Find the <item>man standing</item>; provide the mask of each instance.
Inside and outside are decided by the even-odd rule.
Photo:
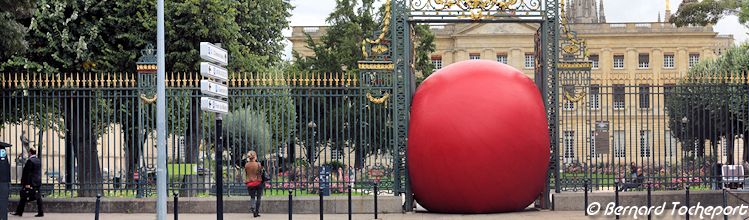
[[[41,183],[41,160],[37,157],[37,153],[34,148],[30,148],[28,151],[30,155],[23,168],[21,184],[23,187],[21,191],[29,189],[32,191],[33,195],[36,200],[37,205],[38,213],[35,217],[43,217],[43,207],[41,195],[40,191]],[[20,201],[17,207],[16,212],[12,215],[22,216],[26,203],[29,199],[28,193],[20,193],[21,195]]]

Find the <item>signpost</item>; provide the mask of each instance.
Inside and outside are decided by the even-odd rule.
[[[224,68],[228,63],[228,52],[219,45],[215,45],[207,42],[200,42],[200,58],[208,62],[200,62],[200,71],[201,75],[209,79],[201,81],[201,93],[206,96],[201,98],[201,110],[216,113],[216,137],[215,148],[216,184],[217,206],[217,220],[223,220],[223,174],[222,162],[223,148],[222,125],[222,114],[226,114],[230,111],[227,100],[228,96],[228,86],[224,84],[228,79],[228,70]]]

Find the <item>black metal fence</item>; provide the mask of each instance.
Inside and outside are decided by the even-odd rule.
[[[370,193],[373,182],[379,181],[380,189],[393,190],[393,161],[398,159],[393,144],[391,86],[390,74],[366,75],[335,73],[259,73],[232,74],[230,81],[230,114],[223,117],[225,148],[222,172],[214,167],[215,115],[200,110],[199,73],[169,73],[167,77],[167,139],[169,190],[180,192],[180,196],[206,196],[215,193],[215,175],[224,175],[225,193],[231,195],[245,195],[243,165],[248,151],[254,150],[272,178],[266,185],[266,194],[285,196],[290,188],[301,194],[317,194],[321,183],[335,193],[344,193],[347,185],[352,185],[358,193]],[[13,144],[10,150],[12,185],[19,187],[21,172],[29,147],[37,148],[42,161],[43,191],[53,197],[95,196],[99,192],[108,197],[144,197],[155,196],[156,133],[155,128],[155,74],[117,73],[36,74],[3,73],[0,77],[0,142]]]
[[[747,121],[749,117],[749,85],[745,74],[719,74],[711,76],[685,78],[655,79],[637,76],[637,81],[628,77],[608,80],[603,84],[577,85],[562,85],[559,100],[559,143],[557,157],[559,165],[552,183],[557,191],[583,191],[585,181],[589,181],[592,190],[614,191],[615,182],[641,189],[650,184],[654,190],[684,189],[687,185],[695,189],[716,189],[722,187],[721,166],[729,164],[744,165],[745,172],[749,172],[749,147]]]

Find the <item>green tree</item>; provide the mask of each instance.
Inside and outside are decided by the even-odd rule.
[[[156,31],[155,2],[147,0],[119,1],[107,0],[98,1],[93,0],[38,0],[25,39],[29,49],[24,51],[9,53],[9,57],[0,56],[0,71],[36,72],[54,76],[66,72],[82,72],[89,75],[96,73],[133,71],[140,51],[147,44],[155,42]],[[291,6],[286,0],[185,0],[183,1],[166,1],[167,72],[194,72],[198,64],[198,42],[205,41],[222,43],[231,53],[230,66],[231,71],[266,71],[280,59],[281,53],[282,30],[287,27]],[[96,144],[97,137],[106,126],[95,119],[103,114],[117,114],[114,122],[104,121],[100,122],[122,124],[128,146],[128,167],[134,167],[140,154],[135,133],[149,131],[133,122],[140,116],[137,96],[125,101],[102,98],[102,92],[91,89],[81,88],[64,95],[58,102],[51,102],[29,116],[3,117],[4,122],[26,120],[34,115],[41,116],[57,111],[63,116],[65,129],[68,152],[85,149],[85,152],[76,152],[78,164],[86,162],[88,170],[79,165],[79,183],[92,189],[102,189],[96,185],[101,183]],[[180,109],[172,108],[174,112],[189,114],[177,118],[189,118],[191,127],[170,129],[170,132],[186,132],[188,149],[196,149],[201,138],[199,102],[195,96],[196,90],[174,92],[193,99],[173,101]],[[78,196],[93,196],[96,192],[82,188]],[[128,171],[128,177],[132,178],[132,170]],[[65,161],[72,168],[72,161]],[[123,94],[130,91],[114,91]],[[23,5],[28,1],[23,1],[17,5]]]
[[[419,77],[417,77],[417,84],[419,84],[433,73],[435,67],[431,60],[431,55],[436,49],[434,42],[435,36],[430,30],[428,25],[422,25],[415,25],[414,30],[416,38],[415,41],[415,50],[416,54],[415,61],[415,68],[418,73]]]
[[[731,48],[715,60],[705,60],[691,68],[686,79],[665,94],[666,106],[669,111],[669,125],[673,136],[678,138],[682,143],[696,143],[697,147],[682,147],[686,151],[694,151],[695,156],[702,157],[706,151],[704,144],[708,139],[712,145],[712,152],[718,153],[718,143],[722,138],[726,141],[729,164],[733,164],[733,149],[734,139],[742,134],[744,138],[749,137],[749,114],[749,92],[745,83],[735,84],[736,78],[745,77],[749,68],[749,45],[744,45],[739,47]],[[745,140],[743,148],[745,152],[743,156],[744,160],[749,159],[749,144]]]
[[[678,11],[671,17],[670,22],[675,24],[679,27],[689,25],[699,25],[703,26],[717,23],[722,18],[727,15],[737,15],[739,19],[745,26],[749,26],[749,0],[713,0],[693,1],[684,1],[679,7]]]
[[[34,10],[34,5],[35,1],[29,0],[0,0],[0,39],[4,39],[0,43],[0,60],[4,60],[17,53],[22,53],[27,49],[28,45],[24,38],[29,24],[31,16]]]

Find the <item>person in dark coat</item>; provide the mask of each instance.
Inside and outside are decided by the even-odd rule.
[[[37,157],[37,153],[34,148],[30,148],[28,152],[29,152],[30,156],[26,162],[23,168],[22,179],[21,178],[22,191],[25,189],[30,189],[35,192],[33,196],[36,200],[38,213],[35,217],[44,217],[42,199],[40,191],[41,183],[41,160]],[[29,199],[27,194],[21,192],[21,197],[15,213],[12,215],[22,216],[26,204]]]

